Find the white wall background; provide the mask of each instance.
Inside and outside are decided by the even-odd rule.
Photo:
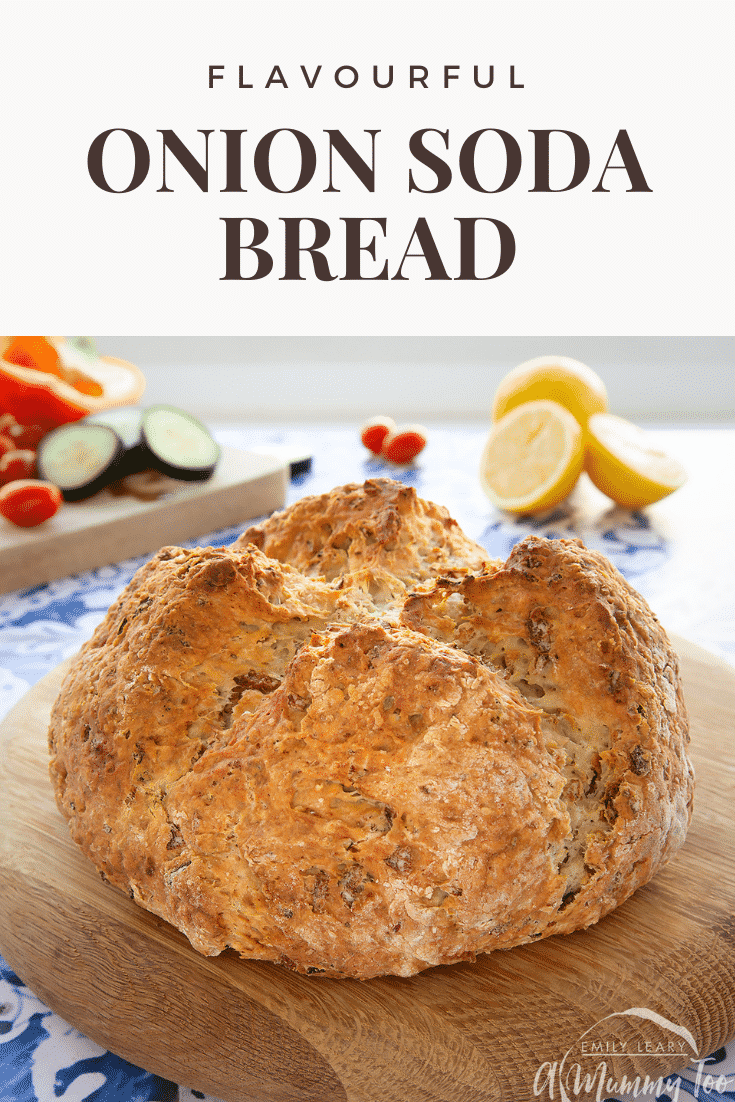
[[[586,363],[600,374],[607,385],[611,412],[640,421],[693,422],[735,421],[735,339],[726,336],[680,337],[164,337],[96,336],[99,352],[137,362],[148,380],[144,403],[176,403],[209,421],[328,421],[360,419],[381,412],[403,421],[484,419],[499,381],[509,370],[525,359],[548,353],[570,355]]]

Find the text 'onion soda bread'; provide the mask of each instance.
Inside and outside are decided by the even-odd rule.
[[[54,708],[50,727],[51,779],[73,837],[107,880],[184,932],[198,952],[213,956],[229,946],[244,957],[271,960],[302,972],[361,978],[402,975],[591,925],[642,885],[682,845],[691,811],[693,776],[686,754],[687,723],[674,652],[647,604],[602,556],[575,541],[526,538],[503,564],[491,561],[445,512],[396,482],[375,480],[306,499],[245,532],[233,548],[164,549],[137,574],[72,664]]]

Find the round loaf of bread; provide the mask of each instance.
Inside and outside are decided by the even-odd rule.
[[[180,929],[200,953],[214,955],[229,947],[245,957],[275,961],[301,972],[361,978],[402,975],[591,925],[642,886],[683,843],[691,812],[693,773],[686,754],[687,724],[675,653],[647,604],[604,557],[575,541],[522,540],[505,563],[494,562],[440,509],[396,482],[378,480],[307,499],[247,531],[232,548],[164,549],[137,573],[70,667],[51,717],[51,778],[75,840],[107,880]]]

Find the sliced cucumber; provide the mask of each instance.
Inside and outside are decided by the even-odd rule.
[[[154,406],[146,410],[135,407],[118,407],[92,414],[79,421],[61,426],[49,433],[42,439],[37,452],[37,468],[40,477],[57,485],[68,502],[90,497],[109,483],[151,468],[177,480],[202,481],[211,477],[219,458],[220,449],[207,429],[194,417],[174,407]]]
[[[114,429],[128,450],[140,444],[142,440],[142,424],[144,411],[141,407],[127,406],[121,407],[114,407],[87,415],[83,420],[87,424],[93,423],[106,425]]]
[[[84,420],[62,425],[46,434],[40,441],[36,455],[36,464],[39,477],[57,485],[66,501],[76,501],[91,496],[118,476],[118,461],[125,451],[122,441],[114,429],[106,425],[89,423]]]
[[[149,465],[174,478],[190,481],[204,481],[213,474],[220,455],[220,448],[206,427],[194,417],[174,407],[159,405],[148,408],[143,415],[142,433],[144,446],[149,454]]]
[[[140,471],[151,465],[151,457],[144,443],[142,430],[144,411],[141,407],[126,406],[112,408],[88,415],[83,419],[86,424],[100,424],[109,426],[118,434],[124,446],[124,452],[118,461],[117,470],[113,477],[120,478]]]

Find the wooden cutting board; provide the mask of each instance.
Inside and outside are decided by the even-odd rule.
[[[245,962],[228,952],[217,958],[198,957],[181,934],[104,883],[71,841],[55,805],[47,775],[46,726],[63,671],[53,671],[28,693],[0,727],[0,952],[42,1000],[99,1044],[164,1077],[233,1102],[498,1102],[549,1098],[548,1068],[537,1074],[544,1061],[578,1060],[584,1073],[596,1075],[603,1060],[608,1074],[667,1074],[692,1062],[693,1053],[681,1030],[689,1030],[701,1059],[735,1035],[735,794],[734,787],[735,672],[712,655],[677,639],[692,727],[692,753],[698,776],[695,814],[685,847],[653,881],[591,930],[481,957],[476,963],[433,969],[410,979],[386,978],[365,982],[301,977],[267,963]],[[645,1008],[669,1019],[678,1033],[638,1014],[600,1020],[630,1008]],[[569,1092],[569,1098],[596,1098],[597,1079],[589,1091]],[[591,1041],[605,1047],[588,1056]],[[630,1056],[612,1054],[624,1043]]]
[[[37,528],[21,529],[0,518],[0,594],[154,551],[168,544],[176,544],[278,509],[285,503],[289,466],[283,459],[225,447],[214,475],[204,483],[188,483],[162,478],[152,487],[138,479],[138,492],[149,497],[151,488],[160,492],[156,500],[145,500],[129,492],[117,495],[106,489],[84,501],[63,504],[57,515]]]

